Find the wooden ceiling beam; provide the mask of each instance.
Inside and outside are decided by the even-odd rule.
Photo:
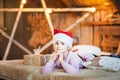
[[[51,9],[53,13],[54,12],[76,12],[85,11],[92,12],[92,10],[96,8],[93,7],[89,7],[85,8],[48,8],[46,9]],[[42,8],[25,8],[21,11],[24,12],[44,12],[44,9]],[[19,8],[0,8],[0,12],[18,12],[19,10]]]

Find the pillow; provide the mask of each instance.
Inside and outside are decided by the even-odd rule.
[[[93,69],[101,69],[109,71],[116,71],[114,72],[119,71],[120,71],[120,59],[119,58],[111,57],[103,56],[105,57],[96,57],[100,59],[96,60],[98,59],[94,59],[88,62],[84,62],[83,65],[88,68]]]
[[[71,49],[74,51],[78,51],[75,53],[82,54],[84,53],[85,54],[90,54],[99,55],[97,54],[101,52],[101,49],[100,48],[93,45],[78,45],[76,46],[75,46]]]

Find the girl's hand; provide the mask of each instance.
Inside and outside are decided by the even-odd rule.
[[[61,65],[63,61],[63,56],[64,55],[60,54],[59,58]]]
[[[60,55],[58,53],[54,53],[56,54],[53,54],[51,60],[53,60],[55,62],[58,60]]]

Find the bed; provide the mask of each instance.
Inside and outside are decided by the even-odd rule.
[[[44,63],[45,56],[41,56],[36,58],[36,54],[35,57],[34,55],[35,59],[39,58],[38,59],[37,61],[39,62],[39,60],[42,61],[42,64],[38,65],[34,65],[25,64],[24,60],[29,62],[29,60],[22,59],[20,60],[12,60],[0,61],[0,76],[2,79],[9,80],[120,80],[120,60],[119,58],[103,57],[97,57],[90,61],[83,63],[86,68],[85,69],[81,69],[79,70],[79,74],[75,75],[70,74],[66,73],[63,69],[55,69],[51,74],[43,75],[40,72],[43,66],[43,61]],[[76,50],[77,48],[77,52],[74,53],[78,53],[76,54],[81,55],[81,53],[88,54],[93,54],[97,55],[97,53],[101,52],[100,48],[94,46],[88,45],[79,45],[81,46],[77,46],[73,47],[73,50]],[[47,55],[46,57],[47,57],[46,59],[50,57],[50,56]],[[33,61],[35,60],[30,58],[30,62],[32,59]],[[100,64],[98,63],[99,61],[100,63]],[[34,61],[36,62],[36,60]],[[31,62],[29,63],[31,64]]]
[[[107,71],[100,69],[89,69],[91,68],[87,69],[89,68],[81,69],[79,70],[79,74],[75,75],[69,74],[63,71],[63,69],[54,69],[56,70],[52,73],[47,75],[43,75],[40,73],[40,69],[41,70],[43,66],[39,66],[25,65],[23,64],[23,60],[8,60],[6,61],[0,61],[0,77],[6,80],[120,80],[120,71],[115,72]]]

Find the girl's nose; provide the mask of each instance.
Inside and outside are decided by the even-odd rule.
[[[60,46],[61,45],[57,45],[58,49]]]

